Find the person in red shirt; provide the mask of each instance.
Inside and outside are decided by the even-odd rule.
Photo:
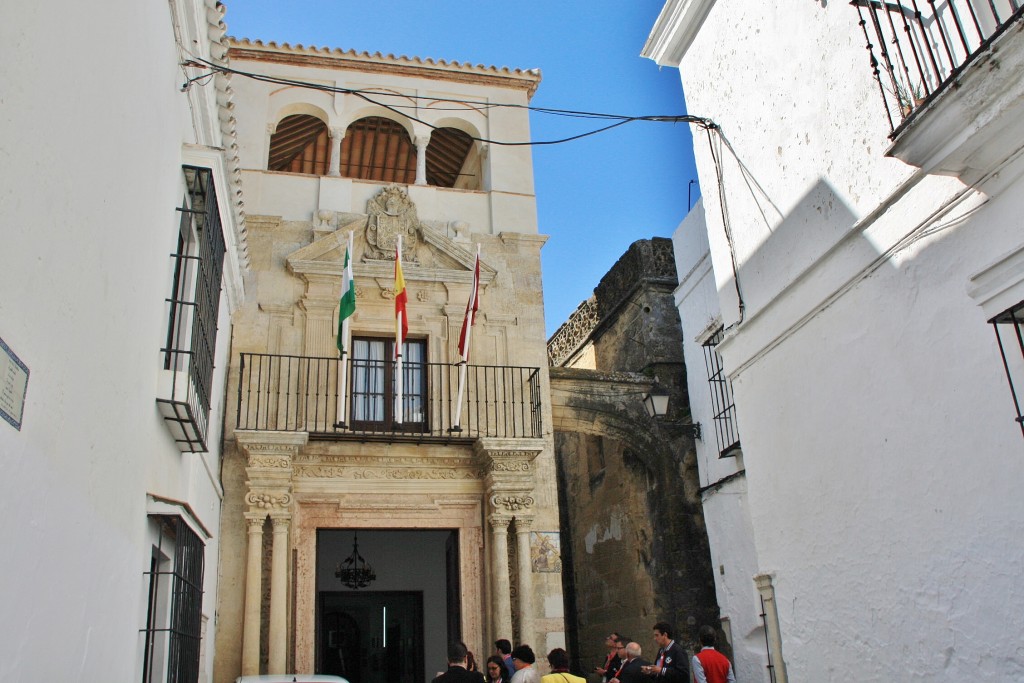
[[[712,627],[705,625],[699,631],[699,637],[702,648],[692,659],[691,666],[694,683],[735,683],[736,679],[729,659],[715,649],[716,633]]]

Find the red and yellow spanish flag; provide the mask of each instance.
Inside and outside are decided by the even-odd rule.
[[[396,338],[395,351],[396,357],[401,354],[402,345],[406,339],[408,331],[407,300],[407,292],[401,264],[401,251],[399,246],[396,251],[394,295],[396,323]]]

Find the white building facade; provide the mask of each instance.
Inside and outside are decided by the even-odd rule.
[[[209,77],[183,88],[183,83],[208,71],[184,63],[223,58],[221,7],[213,1],[173,0],[168,3],[91,4],[64,2],[7,9],[0,31],[5,83],[0,104],[0,153],[4,188],[0,196],[0,326],[2,374],[0,448],[5,469],[0,492],[8,522],[3,526],[0,588],[5,618],[0,630],[0,679],[11,681],[74,680],[205,681],[211,676],[215,619],[220,508],[219,462],[230,312],[241,303],[248,259],[227,79]]]
[[[698,465],[701,499],[709,541],[716,593],[721,614],[721,627],[731,646],[737,681],[760,681],[771,662],[761,615],[760,596],[751,578],[758,573],[747,496],[747,487],[739,422],[732,397],[731,386],[716,348],[723,329],[703,210],[703,199],[699,201],[673,234],[673,247],[679,282],[674,294],[683,328],[683,354],[686,365],[686,382],[692,421],[701,425],[701,439],[695,441]]]
[[[1024,298],[1024,161],[1021,157],[1024,108],[1022,13],[1005,3],[954,2],[923,16],[881,3],[808,3],[779,9],[721,0],[668,1],[643,53],[660,64],[679,67],[690,112],[715,122],[694,136],[704,215],[684,220],[675,239],[693,419],[698,420],[697,378],[709,376],[699,346],[721,325],[723,338],[716,346],[734,397],[741,454],[715,458],[713,404],[704,409],[703,485],[735,475],[704,500],[723,616],[730,618],[738,668],[747,668],[743,646],[764,596],[771,669],[762,669],[763,680],[1020,680],[1024,664],[1019,648],[1024,598],[1015,570],[1024,558],[1024,543],[1015,531],[1024,507],[1016,485],[1023,474],[1020,412],[1007,386],[1022,366],[1018,314]],[[701,263],[700,223],[705,223],[711,270]],[[715,502],[732,489],[734,502]]]

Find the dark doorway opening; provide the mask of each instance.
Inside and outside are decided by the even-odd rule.
[[[352,683],[424,683],[445,669],[447,643],[462,639],[461,568],[458,529],[358,528],[358,553],[372,568],[376,578],[358,589],[344,583],[338,575],[338,569],[353,553],[356,529],[320,528],[317,533],[314,669],[316,673],[340,675]]]
[[[358,593],[345,591],[323,591],[319,597],[320,631],[318,639],[317,673],[340,675],[353,683],[424,683],[424,628],[422,591],[367,591]]]

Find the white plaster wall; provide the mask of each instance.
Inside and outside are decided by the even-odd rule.
[[[806,3],[787,7],[718,0],[680,66],[690,112],[716,120],[746,168],[750,188],[730,150],[723,148],[725,190],[746,312],[721,348],[733,381],[747,473],[748,498],[758,569],[774,573],[785,658],[792,681],[898,680],[1022,680],[1024,655],[1019,645],[1024,597],[1017,575],[1024,551],[1017,525],[1024,507],[1016,485],[1024,474],[1020,438],[995,340],[981,307],[967,294],[970,277],[1020,245],[1024,207],[1019,160],[977,191],[950,177],[919,176],[913,168],[883,156],[889,133],[876,83],[872,79],[856,11],[845,3]],[[724,236],[716,170],[702,133],[695,141],[718,296],[726,326],[739,321],[729,249]],[[713,548],[716,528],[729,517],[705,506]]]
[[[702,343],[718,324],[720,316],[712,268],[702,199],[693,208],[673,234],[673,248],[680,283],[674,294],[683,328],[683,349],[686,366],[687,388],[692,420],[702,426],[702,439],[695,442],[701,487],[722,483],[704,492],[702,502],[721,617],[728,620],[732,639],[733,659],[737,680],[750,682],[767,680],[765,635],[760,616],[760,603],[753,580],[758,568],[743,468],[742,455],[720,459],[713,417],[714,411]]]
[[[344,128],[357,119],[367,116],[384,116],[404,123],[412,138],[430,133],[428,125],[401,119],[387,109],[350,94],[330,94],[302,88],[280,86],[237,76],[232,79],[238,123],[240,156],[248,184],[266,190],[251,193],[250,214],[281,215],[287,220],[310,220],[308,206],[343,212],[365,213],[367,199],[375,193],[382,183],[266,172],[270,135],[277,123],[288,114],[302,113],[320,117],[331,128]],[[345,88],[360,89],[396,94],[373,96],[377,100],[409,112],[432,125],[460,127],[476,137],[488,139],[494,135],[504,141],[530,140],[529,121],[524,109],[492,108],[469,108],[456,112],[429,107],[431,97],[490,103],[497,102],[525,106],[528,102],[524,91],[470,83],[440,83],[426,78],[250,61],[236,58],[231,66],[238,70]],[[521,232],[534,234],[538,231],[533,182],[532,153],[529,147],[489,144],[483,175],[491,181],[481,192],[430,187],[414,187],[419,217],[424,220],[443,220],[455,214],[469,224],[469,231],[479,233]]]
[[[0,597],[7,617],[0,626],[0,680],[139,680],[150,545],[147,528],[147,492],[186,502],[213,534],[219,529],[218,456],[182,456],[157,413],[155,399],[170,274],[181,196],[182,144],[198,141],[182,83],[168,3],[86,4],[64,0],[44,6],[25,5],[9,8],[0,24],[0,54],[6,75],[0,107],[0,293],[0,335],[31,369],[21,432],[0,422],[0,494],[8,519],[0,535],[5,552],[0,567]],[[205,612],[212,636],[216,573],[216,541],[207,541]],[[223,406],[222,376],[215,378],[217,411]],[[217,447],[220,415],[213,415],[211,444]],[[205,21],[205,8],[198,1],[187,6]],[[203,669],[211,671],[212,648],[208,647]],[[227,334],[221,336],[220,358],[226,350]]]

